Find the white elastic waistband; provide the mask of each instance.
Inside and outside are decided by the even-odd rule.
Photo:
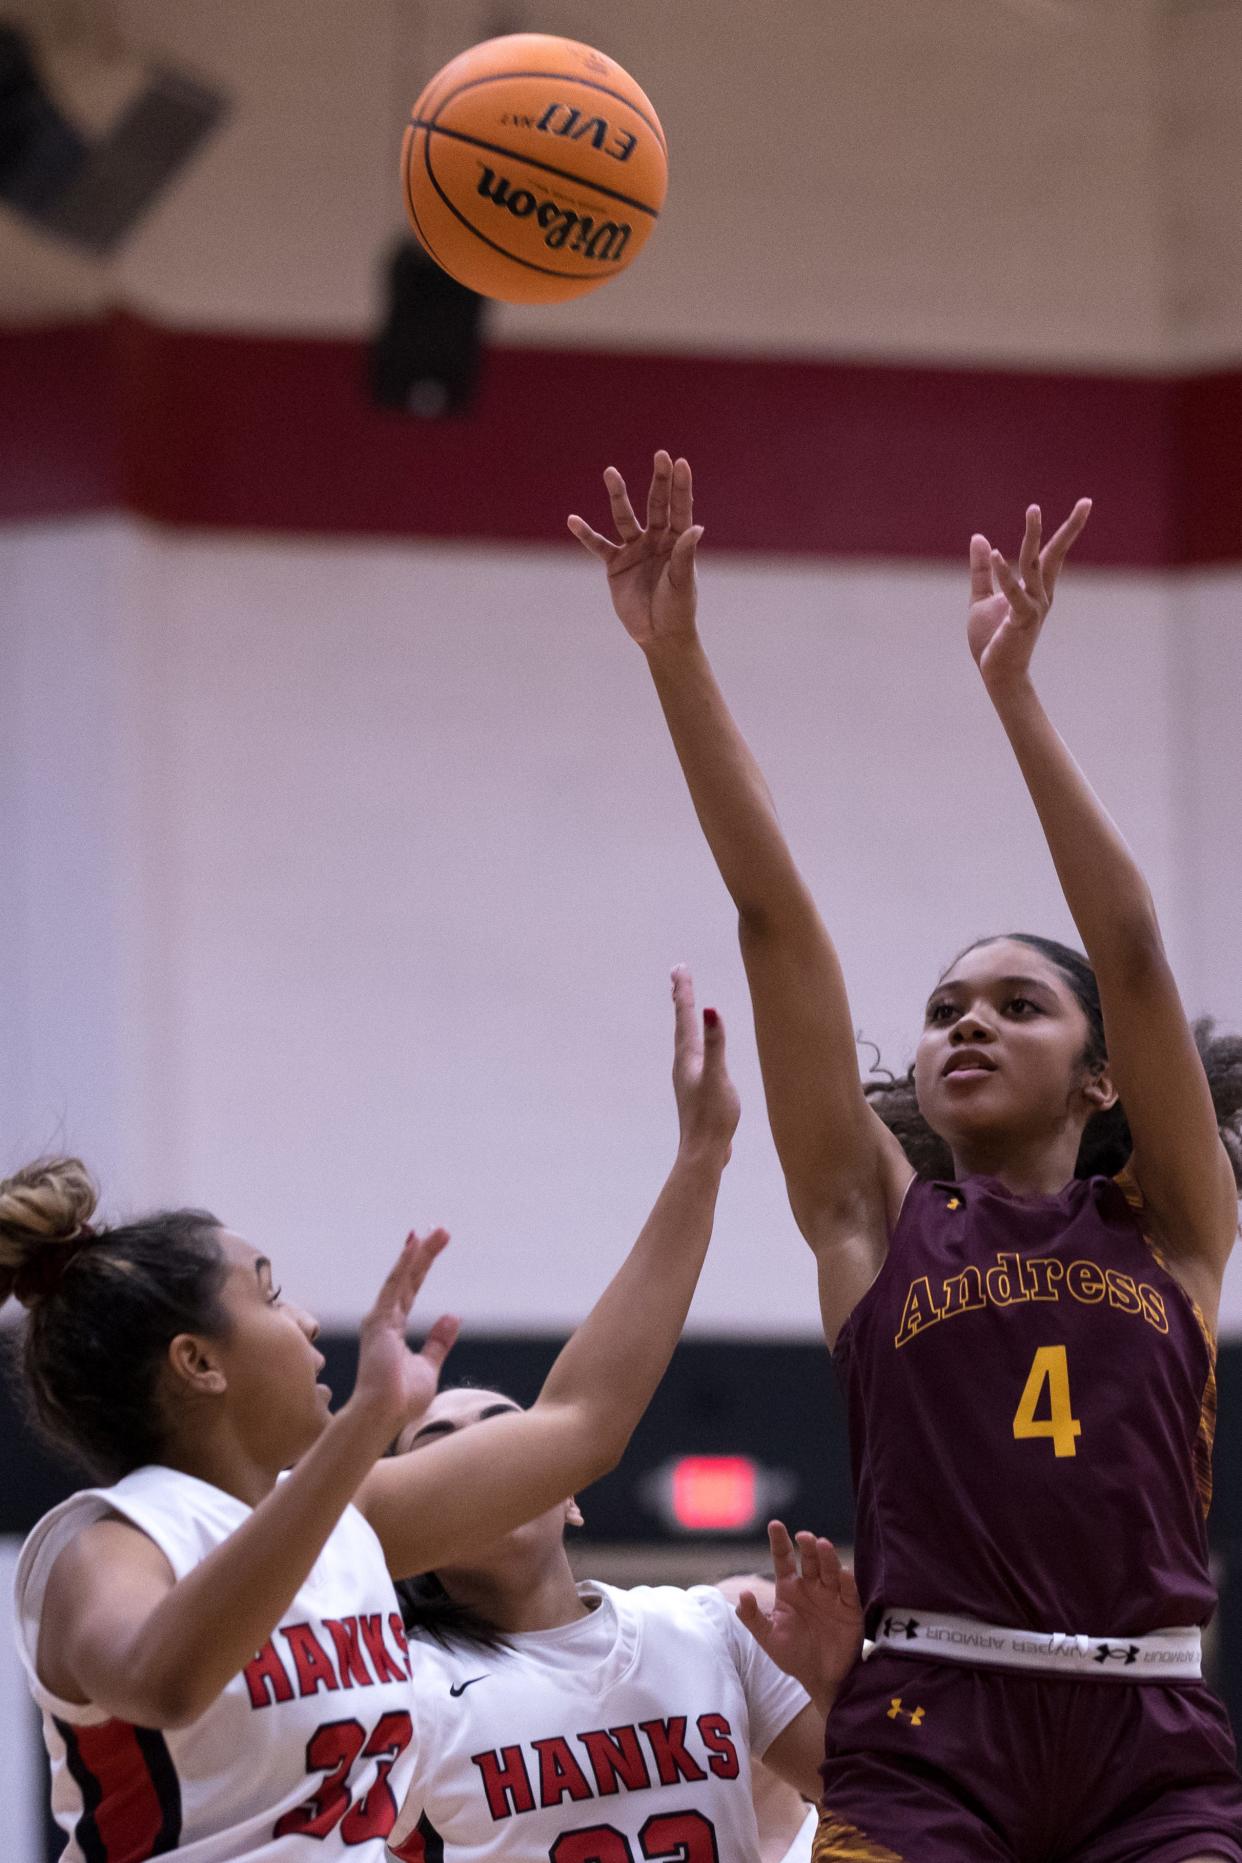
[[[938,1614],[934,1616],[896,1607],[886,1610],[875,1635],[876,1648],[932,1660],[941,1660],[977,1666],[1015,1668],[1051,1674],[1088,1676],[1131,1681],[1187,1681],[1201,1678],[1201,1633],[1197,1627],[1167,1629],[1143,1636],[1102,1638],[1070,1633],[1005,1629],[966,1617]]]

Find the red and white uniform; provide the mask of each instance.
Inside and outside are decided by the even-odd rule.
[[[390,1843],[403,1863],[644,1863],[748,1863],[759,1854],[749,1768],[809,1702],[803,1687],[776,1667],[739,1623],[728,1601],[712,1587],[616,1589],[592,1582],[578,1588],[586,1601],[598,1600],[590,1615],[555,1630],[511,1636],[512,1653],[445,1650],[420,1637],[411,1644],[415,1684],[414,1778]]]
[[[43,1725],[51,1765],[53,1814],[69,1839],[61,1863],[137,1863],[161,1855],[191,1863],[328,1863],[332,1858],[381,1863],[412,1767],[409,1661],[397,1603],[378,1539],[358,1510],[348,1507],[276,1631],[203,1715],[186,1727],[161,1731],[138,1728],[94,1706],[63,1703],[41,1685],[33,1667],[47,1582],[58,1553],[93,1520],[118,1514],[151,1537],[180,1580],[244,1522],[251,1510],[237,1499],[196,1478],[151,1465],[129,1474],[113,1487],[79,1492],[42,1519],[22,1549],[15,1586],[18,1645]]]

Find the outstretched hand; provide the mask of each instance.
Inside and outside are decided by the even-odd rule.
[[[772,1521],[767,1528],[775,1582],[772,1608],[763,1611],[753,1591],[743,1590],[736,1608],[739,1619],[768,1655],[781,1668],[801,1682],[818,1706],[827,1706],[858,1657],[862,1645],[863,1615],[858,1591],[851,1573],[843,1566],[832,1543],[809,1532],[798,1532],[795,1544],[782,1522]]]
[[[1041,550],[1041,514],[1038,506],[1029,506],[1016,574],[982,534],[972,536],[970,546],[971,595],[967,629],[969,646],[985,682],[992,686],[1025,677],[1066,556],[1087,522],[1091,509],[1091,500],[1082,499]]]
[[[680,1126],[680,1142],[683,1153],[704,1152],[728,1158],[740,1113],[740,1101],[727,1070],[724,1026],[715,1008],[697,1012],[692,974],[682,965],[672,971],[675,1030],[673,1081]]]
[[[387,1433],[394,1437],[404,1425],[421,1415],[436,1395],[441,1369],[457,1336],[460,1321],[448,1314],[436,1319],[419,1351],[412,1350],[406,1337],[411,1307],[431,1267],[448,1242],[448,1232],[441,1228],[421,1239],[412,1231],[360,1328],[359,1363],[353,1398],[387,1415]]]
[[[610,541],[575,514],[566,519],[571,533],[605,565],[614,608],[628,633],[645,651],[670,640],[693,636],[696,606],[695,551],[703,526],[693,524],[693,493],[691,469],[684,457],[674,461],[663,449],[655,454],[644,529],[635,514],[622,475],[611,466],[605,470],[604,480],[619,541]]]

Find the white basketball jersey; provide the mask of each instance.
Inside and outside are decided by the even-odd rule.
[[[817,1809],[811,1808],[808,1813],[796,1837],[781,1863],[811,1863],[813,1852],[813,1845],[819,1822],[819,1814]]]
[[[244,1503],[201,1480],[153,1465],[134,1472],[113,1487],[80,1492],[43,1518],[23,1547],[15,1584],[18,1646],[42,1720],[51,1765],[53,1814],[69,1839],[61,1863],[137,1863],[161,1855],[189,1863],[381,1862],[412,1765],[409,1663],[397,1602],[377,1537],[357,1509],[348,1507],[274,1634],[201,1717],[186,1727],[156,1732],[109,1717],[103,1709],[61,1702],[41,1685],[34,1669],[46,1585],[57,1555],[91,1522],[112,1513],[134,1523],[160,1547],[179,1580],[242,1524],[251,1511]]]
[[[559,1630],[514,1636],[512,1654],[442,1649],[421,1636],[411,1644],[415,1682],[415,1775],[390,1842],[401,1863],[550,1863],[752,1863],[759,1850],[750,1782],[750,1756],[761,1756],[810,1699],[801,1686],[775,1666],[740,1624],[727,1600],[711,1587],[618,1589],[594,1583],[578,1587],[583,1598],[600,1600],[591,1615]]]

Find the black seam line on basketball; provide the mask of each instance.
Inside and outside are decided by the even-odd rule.
[[[448,93],[436,107],[435,117],[453,100],[467,91],[494,83],[525,78],[545,79],[572,84],[597,91],[616,100],[628,109],[653,132],[667,158],[667,143],[660,124],[622,93],[593,79],[577,77],[567,73],[536,70],[522,70],[487,74],[482,77],[469,80]]]
[[[654,220],[659,218],[660,210],[584,177],[506,147],[437,124],[434,120],[411,119],[411,128],[440,135],[499,156],[507,156],[510,160],[545,172],[647,215]]]
[[[586,280],[601,283],[617,275],[618,269],[596,273],[577,273],[558,271],[553,268],[541,266],[510,251],[488,237],[469,221],[444,191],[430,164],[430,135],[424,141],[424,164],[429,178],[443,202],[467,230],[483,244],[517,265],[543,275],[567,282]]]
[[[415,205],[411,179],[411,171],[416,152],[416,135],[411,135],[407,157],[403,164],[403,179],[407,208],[415,230],[424,248],[436,263],[451,276],[455,276],[437,253],[423,226]]]

